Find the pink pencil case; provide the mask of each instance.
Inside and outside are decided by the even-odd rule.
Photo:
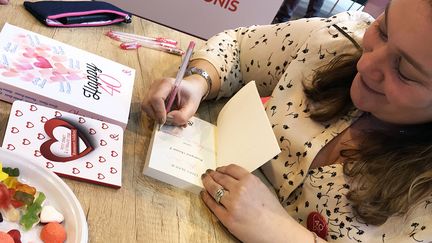
[[[33,2],[25,1],[24,4],[25,8],[42,23],[48,26],[55,27],[74,27],[101,26],[119,23],[131,23],[132,18],[131,14],[109,3],[100,1],[43,1]]]

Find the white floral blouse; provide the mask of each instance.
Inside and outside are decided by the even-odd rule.
[[[309,116],[302,84],[303,80],[309,80],[315,69],[327,63],[334,57],[343,53],[354,53],[357,47],[342,32],[347,34],[360,44],[365,30],[374,19],[367,14],[362,12],[346,12],[327,18],[303,19],[275,25],[255,26],[226,31],[214,36],[199,50],[194,53],[193,59],[205,59],[212,63],[219,71],[222,83],[218,97],[229,97],[249,81],[255,80],[262,96],[272,96],[266,104],[266,110],[282,151],[279,155],[261,167],[263,173],[274,187],[283,206],[292,217],[305,226],[307,219],[311,212],[319,212],[324,218],[328,229],[327,242],[432,242],[432,200],[427,200],[418,205],[409,215],[392,217],[384,224],[380,226],[367,225],[354,215],[350,203],[346,196],[350,186],[339,164],[309,169],[314,158],[323,146],[353,123],[362,112],[354,110],[336,122],[325,124],[312,121]]]

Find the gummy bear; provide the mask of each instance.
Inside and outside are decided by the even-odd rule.
[[[8,209],[9,205],[10,205],[11,199],[8,189],[3,183],[0,183],[0,208],[4,209]]]
[[[24,228],[26,230],[30,230],[33,226],[39,222],[39,216],[38,216],[42,209],[41,203],[42,204],[46,197],[44,193],[40,192],[39,193],[37,197],[31,205],[27,207],[27,209],[23,216],[21,218],[20,223]]]
[[[34,197],[33,195],[20,191],[16,191],[13,197],[13,199],[15,199],[29,206],[33,203]]]
[[[9,177],[10,176],[6,173],[2,171],[2,163],[0,163],[0,181],[2,181]]]
[[[8,188],[15,188],[16,185],[18,181],[16,177],[10,177],[6,178],[3,182]]]
[[[19,191],[32,195],[32,196],[36,194],[36,188],[33,187],[26,184],[25,184],[18,182],[17,182],[15,187],[16,191]]]

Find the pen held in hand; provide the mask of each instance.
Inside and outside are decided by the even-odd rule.
[[[124,49],[125,50],[132,50],[137,49],[141,47],[144,47],[169,53],[172,54],[179,55],[183,55],[184,51],[178,48],[173,47],[162,44],[164,43],[159,43],[135,42],[124,42],[120,44],[120,48]]]
[[[189,44],[188,48],[185,55],[183,59],[179,70],[176,77],[174,84],[174,86],[166,100],[166,109],[167,113],[171,111],[172,105],[177,95],[180,84],[183,78],[192,53],[193,49],[195,46],[195,42],[191,41]]]
[[[179,70],[176,77],[174,84],[174,86],[168,96],[165,102],[166,110],[168,114],[171,110],[174,100],[177,95],[180,84],[183,79],[188,64],[193,50],[195,46],[195,42],[191,41],[189,44],[188,48],[185,55],[183,59]],[[164,124],[164,123],[159,125],[158,129],[159,131]]]

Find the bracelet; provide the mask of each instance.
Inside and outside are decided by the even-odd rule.
[[[205,79],[207,83],[208,88],[205,94],[202,98],[201,100],[205,100],[209,94],[211,90],[212,86],[212,81],[209,74],[204,70],[200,68],[196,67],[191,67],[187,69],[186,74],[188,76],[195,74],[199,75]]]

